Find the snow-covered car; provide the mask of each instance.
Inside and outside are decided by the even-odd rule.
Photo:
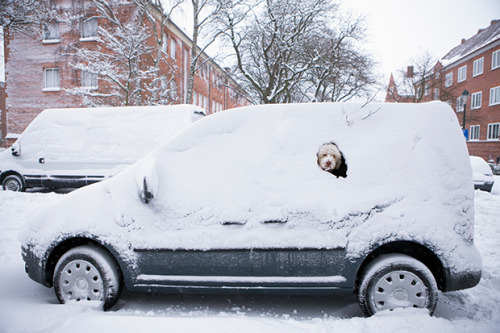
[[[21,191],[34,187],[47,188],[76,188],[97,182],[110,177],[132,164],[194,121],[206,115],[202,109],[193,105],[176,105],[172,106],[148,106],[48,109],[41,112],[30,124],[10,149],[0,153],[0,182],[4,190]]]
[[[427,308],[431,314],[436,306],[438,290],[449,291],[473,287],[479,282],[482,266],[481,258],[474,244],[474,196],[471,167],[460,127],[452,109],[445,103],[413,104],[347,104],[315,103],[255,106],[231,110],[199,120],[133,165],[114,177],[67,194],[55,203],[38,208],[30,214],[19,237],[28,276],[45,286],[54,288],[59,302],[97,300],[107,309],[116,303],[124,286],[130,292],[330,294],[356,293],[362,309],[368,316],[382,310],[404,307]]]
[[[480,157],[476,156],[470,156],[470,160],[472,168],[473,174],[474,188],[477,189],[489,192],[491,192],[492,188],[494,184],[494,178],[493,173],[491,168],[485,160]]]

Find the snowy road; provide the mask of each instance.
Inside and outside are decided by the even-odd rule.
[[[306,297],[187,296],[124,294],[114,310],[106,313],[94,308],[76,305],[58,305],[52,289],[48,289],[30,280],[24,271],[24,264],[21,258],[17,235],[26,215],[33,206],[45,204],[65,194],[45,193],[26,193],[0,192],[0,333],[17,332],[121,332],[288,332],[437,332],[441,333],[474,332],[497,332],[500,325],[500,177],[497,176],[492,194],[476,191],[476,244],[482,255],[484,267],[482,280],[478,286],[470,290],[441,294],[435,315],[430,318],[425,311],[410,309],[378,314],[370,318],[364,318],[354,298]]]

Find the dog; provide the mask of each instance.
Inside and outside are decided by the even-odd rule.
[[[340,177],[347,178],[347,165],[344,157],[342,153],[338,147],[334,142],[330,142],[322,145],[319,149],[317,153],[317,162],[319,166],[322,169],[336,176],[337,178]]]

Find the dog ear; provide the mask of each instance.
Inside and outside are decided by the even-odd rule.
[[[336,169],[331,172],[336,176],[339,177],[347,178],[347,165],[344,157],[342,153],[341,158],[341,163],[339,167],[339,168]]]

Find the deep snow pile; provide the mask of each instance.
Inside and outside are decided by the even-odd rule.
[[[491,194],[475,190],[476,222],[476,244],[483,257],[483,276],[479,285],[470,290],[441,294],[434,317],[429,317],[424,311],[411,309],[380,313],[370,318],[363,317],[354,299],[301,297],[284,297],[168,296],[126,295],[115,311],[104,313],[97,309],[75,305],[58,305],[53,290],[45,288],[30,280],[24,272],[17,236],[19,230],[31,207],[46,204],[66,195],[53,194],[0,192],[0,332],[111,332],[184,332],[303,332],[431,332],[448,333],[471,332],[497,332],[500,325],[500,208],[500,177],[495,177],[496,184]]]

